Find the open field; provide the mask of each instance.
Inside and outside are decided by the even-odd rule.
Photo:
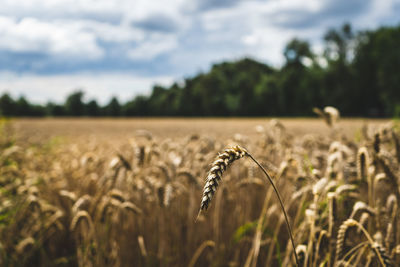
[[[18,136],[23,139],[35,142],[43,141],[52,137],[61,137],[97,138],[117,142],[134,136],[135,131],[144,129],[161,138],[167,138],[178,139],[193,134],[206,135],[213,138],[228,138],[237,133],[253,138],[257,138],[256,126],[261,125],[267,127],[271,118],[243,118],[187,119],[183,118],[179,119],[172,118],[114,119],[19,119],[15,121],[15,126]],[[280,119],[289,133],[299,136],[307,134],[330,134],[330,128],[326,125],[322,123],[320,119]],[[381,119],[341,119],[339,126],[341,134],[345,134],[349,139],[353,138],[363,125],[367,124],[373,128],[390,121]]]
[[[385,120],[343,119],[331,128],[320,119],[155,119],[20,119],[9,122],[1,121],[0,160],[0,266],[295,266],[296,263],[282,211],[273,190],[260,169],[250,158],[249,154],[225,149],[237,145],[243,147],[266,168],[280,192],[292,228],[296,253],[302,266],[400,266],[400,224],[398,203],[400,199],[400,138],[398,124]],[[202,211],[195,222],[201,203],[210,208]],[[208,182],[203,190],[206,177]]]

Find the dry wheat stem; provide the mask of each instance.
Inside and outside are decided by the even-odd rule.
[[[397,135],[393,129],[392,132],[392,138],[394,143],[396,155],[397,162],[400,163],[400,141]]]
[[[385,267],[392,267],[393,265],[391,259],[386,252],[385,248],[383,247],[379,244],[375,242],[372,245],[372,247],[377,255],[378,257],[382,258],[383,262]]]
[[[215,242],[211,240],[207,240],[206,242],[205,240],[195,252],[188,266],[190,267],[194,267],[195,264],[197,260],[203,251],[206,247],[213,247],[215,246]]]
[[[141,236],[138,236],[138,242],[140,250],[142,256],[146,258],[147,256],[147,251],[145,245],[143,236],[139,235]]]
[[[351,255],[348,261],[345,261],[345,267],[352,266],[358,266],[358,263],[360,259],[360,257],[365,251],[369,246],[368,241],[366,245],[365,243],[361,248],[358,248],[356,252],[355,251],[353,255]],[[352,265],[350,265],[354,258],[356,258],[356,260],[354,264]]]
[[[326,230],[322,230],[319,235],[318,239],[316,243],[316,250],[315,255],[316,255],[315,257],[313,266],[315,267],[317,266],[317,262],[320,257],[320,252],[319,254],[320,248],[320,247],[322,240],[323,237],[329,238],[328,233]]]
[[[365,246],[369,246],[369,242],[367,241],[363,241],[365,242],[362,242],[358,244],[352,248],[345,254],[344,255],[342,258],[343,258],[343,261],[345,261],[349,263],[351,262],[351,258],[350,256],[356,253],[361,247]],[[348,261],[346,261],[346,257],[347,258],[350,257]]]
[[[265,175],[273,188],[277,196],[284,215],[289,234],[293,249],[293,251],[295,258],[297,266],[300,266],[298,258],[296,253],[295,246],[293,238],[293,236],[290,224],[289,223],[288,216],[285,209],[280,195],[278,190],[275,185],[273,181],[266,170],[260,164],[251,154],[247,153],[247,157],[248,156],[258,165]]]

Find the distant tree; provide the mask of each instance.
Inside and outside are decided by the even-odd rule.
[[[168,113],[169,109],[167,101],[167,89],[163,88],[162,86],[156,85],[154,86],[153,87],[152,92],[148,100],[149,107],[151,108],[149,110],[150,114],[148,115],[156,115],[160,116],[167,115],[166,113]]]
[[[311,73],[316,66],[314,64],[314,60],[315,56],[311,50],[310,44],[306,41],[295,38],[288,42],[284,50],[284,54],[286,61],[284,65],[274,79],[270,79],[269,83],[274,82],[270,85],[276,90],[270,92],[278,92],[279,96],[274,97],[277,98],[278,110],[280,110],[281,115],[292,116],[305,116],[310,114],[313,99],[316,89],[320,90],[320,88],[315,88],[308,86],[311,82],[312,77]]]
[[[31,116],[32,114],[32,107],[30,103],[22,96],[16,101],[15,106],[16,106],[15,111],[15,115],[18,116]]]
[[[96,100],[90,100],[86,105],[86,114],[89,116],[96,117],[94,116],[99,116],[101,115],[101,111],[99,106]]]
[[[308,62],[312,63],[314,59],[314,55],[311,50],[310,44],[306,41],[301,40],[296,38],[294,38],[286,45],[284,50],[284,54],[286,61],[286,65],[292,65],[290,64],[298,65],[302,65],[307,64],[307,60],[309,61]]]
[[[333,29],[328,30],[324,37],[325,43],[326,41],[325,56],[329,61],[337,61],[344,62],[350,60],[349,55],[354,45],[354,40],[355,36],[349,23],[345,23],[339,30]]]
[[[149,101],[148,102],[148,97],[141,95],[140,95],[136,97],[132,105],[132,107],[134,107],[132,111],[133,111],[134,116],[148,116],[152,114],[150,110]]]
[[[84,93],[81,91],[77,91],[75,92],[74,92],[68,96],[64,106],[65,107],[66,115],[71,116],[83,116],[84,114],[84,104],[82,100]]]
[[[16,114],[16,103],[8,93],[4,93],[0,98],[0,115],[5,116],[15,116]]]
[[[41,105],[31,105],[31,109],[30,114],[29,116],[36,117],[42,117],[46,115],[46,107],[45,107]]]
[[[121,114],[125,116],[148,116],[153,114],[150,111],[149,98],[146,96],[141,95],[137,96],[133,99],[125,103],[121,108]]]
[[[275,75],[265,74],[255,88],[254,90],[255,98],[255,105],[259,107],[259,115],[270,116],[274,116],[285,115],[286,109],[284,103],[283,94],[280,92],[279,77],[276,73]]]
[[[398,73],[400,69],[400,26],[395,27],[383,27],[374,31],[366,31],[359,34],[358,39],[358,44],[355,50],[355,55],[353,67],[355,74],[355,84],[354,88],[358,88],[359,90],[357,107],[362,111],[361,115],[378,116],[393,116],[400,107],[400,76]]]
[[[148,99],[149,109],[149,115],[164,116],[173,116],[179,114],[179,104],[181,93],[181,88],[175,83],[168,89],[163,87],[159,85],[155,85],[153,88],[152,93]]]
[[[354,86],[354,79],[353,70],[351,64],[354,53],[355,35],[352,31],[350,24],[346,23],[339,29],[332,29],[328,30],[324,37],[325,43],[325,48],[324,55],[328,65],[325,71],[322,85],[325,102],[324,105],[331,105],[337,107],[342,113],[342,114],[355,115],[359,112],[353,102],[361,92],[360,89]]]
[[[46,115],[48,116],[52,116],[56,117],[61,116],[65,116],[66,114],[66,113],[65,109],[63,105],[56,104],[51,102],[48,102],[45,108],[46,110]]]
[[[135,116],[135,102],[133,98],[132,100],[128,101],[124,104],[121,107],[121,114],[124,116],[130,117],[131,116]]]
[[[116,97],[113,97],[110,102],[106,105],[104,109],[105,111],[105,115],[114,117],[122,115],[121,114],[121,107],[119,103],[119,102]]]

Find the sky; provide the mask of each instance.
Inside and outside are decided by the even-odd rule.
[[[294,37],[305,39],[311,43],[316,53],[322,50],[322,35],[330,28],[340,27],[344,22],[350,22],[355,29],[372,29],[382,26],[400,25],[400,0],[189,0],[0,0],[0,93],[8,92],[14,97],[24,96],[34,103],[61,102],[74,90],[83,89],[86,100],[95,99],[104,105],[113,95],[123,102],[129,101],[138,94],[148,94],[154,84],[167,85],[209,70],[212,64],[227,60],[236,60],[246,56],[277,67],[283,63],[283,50],[286,43]]]

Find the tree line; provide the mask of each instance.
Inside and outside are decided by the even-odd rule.
[[[375,30],[353,31],[350,24],[345,24],[338,28],[329,29],[323,37],[324,48],[322,53],[314,53],[309,42],[296,38],[287,43],[284,50],[285,61],[282,67],[277,68],[246,58],[237,61],[214,64],[207,73],[202,73],[175,83],[168,87],[155,85],[150,95],[140,95],[121,104],[115,96],[105,105],[101,106],[94,100],[83,102],[84,92],[76,91],[69,95],[63,104],[49,102],[45,105],[31,104],[24,96],[14,100],[9,94],[3,94],[0,98],[0,114],[4,116],[152,116],[311,116],[313,107],[335,106],[346,116],[381,117],[400,116],[400,25],[395,27],[382,27]]]

